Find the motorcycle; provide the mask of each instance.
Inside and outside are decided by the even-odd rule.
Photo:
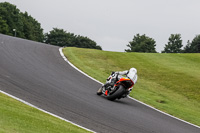
[[[113,72],[109,77],[107,80],[106,84],[102,86],[102,87],[98,89],[97,94],[98,95],[102,95],[102,94],[109,100],[114,101],[115,99],[119,99],[127,97],[127,96],[130,92],[131,88],[133,87],[134,83],[131,79],[123,77],[121,78],[116,82],[116,80],[118,76],[118,75]]]

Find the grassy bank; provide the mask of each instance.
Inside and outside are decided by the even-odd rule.
[[[137,68],[138,72],[138,81],[130,95],[131,96],[137,99],[155,107],[156,108],[175,116],[200,126],[200,60],[200,54],[170,54],[148,53],[131,53],[111,52],[96,50],[89,49],[71,48],[65,48],[63,51],[68,60],[80,69],[87,73],[89,75],[102,82],[105,82],[105,80],[109,75],[113,71],[117,71],[126,70],[132,67]],[[96,90],[93,91],[96,93]]]
[[[64,133],[68,132],[73,133],[77,133],[81,132],[83,133],[87,132],[86,130],[82,129],[64,121],[49,115],[38,110],[34,108],[28,106],[3,94],[1,92],[0,94],[0,132],[3,133],[48,133]]]

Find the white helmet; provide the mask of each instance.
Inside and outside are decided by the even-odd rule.
[[[128,73],[127,76],[129,78],[134,81],[134,79],[135,79],[137,74],[137,70],[135,68],[131,68]]]

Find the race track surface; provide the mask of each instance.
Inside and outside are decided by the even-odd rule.
[[[59,52],[59,47],[49,45],[26,40],[7,36],[0,34],[0,90],[8,93],[26,101],[40,108],[83,126],[97,132],[108,133],[128,132],[131,133],[200,133],[200,129],[180,121],[158,112],[135,101],[127,98],[112,102],[107,100],[103,97],[96,95],[96,91],[101,85],[85,76],[73,68],[66,62],[64,61]]]

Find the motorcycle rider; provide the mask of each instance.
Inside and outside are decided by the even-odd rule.
[[[135,85],[137,81],[137,69],[135,68],[130,68],[130,70],[121,71],[113,72],[111,74],[108,78],[105,84],[97,91],[97,95],[101,95],[102,94],[102,90],[104,89],[108,89],[109,86],[111,88],[114,87],[115,83],[120,80],[120,79],[124,77],[123,75],[124,75],[128,78],[132,80],[134,84]],[[132,88],[130,89],[129,90],[129,91],[126,96],[131,92]]]

